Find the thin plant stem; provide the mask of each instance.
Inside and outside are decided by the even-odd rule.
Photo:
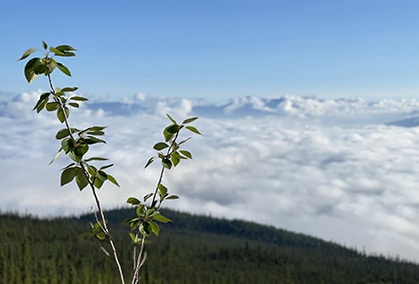
[[[101,222],[99,222],[100,227],[104,234],[105,234],[113,253],[113,256],[115,263],[117,266],[121,282],[121,284],[125,283],[122,267],[119,260],[116,247],[114,243],[109,230],[107,226],[105,216],[99,199],[94,186],[93,182],[89,179],[89,175],[83,163],[79,162],[78,164],[81,168],[88,182],[92,192],[96,205],[98,211],[100,215]],[[63,112],[64,116],[64,122],[69,132],[71,139],[75,140],[71,130],[67,115],[62,104],[61,100],[56,97],[56,92],[54,87],[52,81],[50,74],[47,74],[48,79],[50,87],[51,93],[56,101]]]

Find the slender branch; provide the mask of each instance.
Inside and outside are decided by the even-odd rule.
[[[140,250],[138,254],[138,256],[136,259],[135,252],[135,248],[134,251],[134,260],[135,266],[133,278],[131,284],[135,284],[139,283],[140,278],[139,277],[139,272],[141,268],[145,261],[145,256],[143,257],[145,241],[146,236],[144,235],[142,235],[141,243],[140,246]]]
[[[98,211],[100,215],[101,222],[99,222],[100,227],[103,232],[107,238],[113,253],[113,257],[118,269],[121,282],[121,284],[125,283],[122,267],[119,260],[116,248],[106,223],[104,212],[97,194],[93,183],[90,179],[89,173],[86,169],[84,164],[80,161],[78,164],[82,170],[87,180],[92,192],[96,205]],[[72,140],[76,140],[72,134],[72,133],[67,114],[65,111],[64,106],[60,99],[56,97],[56,92],[54,87],[52,81],[50,74],[47,74],[48,79],[51,91],[53,95],[54,101],[58,103],[60,108],[63,112],[64,116],[64,122],[69,132],[69,134]]]
[[[159,185],[161,184],[163,177],[165,169],[164,165],[161,170],[159,178],[154,192],[152,202],[151,204],[153,204],[156,202],[157,194],[159,189]],[[166,156],[166,157],[170,156],[171,153],[174,147],[174,145],[178,137],[179,133],[180,132],[177,132],[170,146],[167,151]]]

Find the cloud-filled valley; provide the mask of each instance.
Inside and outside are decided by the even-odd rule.
[[[91,148],[95,153],[108,157],[115,166],[109,170],[118,180],[122,187],[117,189],[109,185],[99,191],[107,209],[123,205],[129,196],[142,196],[154,188],[159,169],[156,164],[144,170],[145,163],[154,153],[152,146],[162,138],[161,129],[169,122],[164,114],[169,113],[180,121],[188,116],[199,115],[196,125],[203,133],[202,137],[195,137],[184,146],[194,155],[193,161],[183,161],[179,167],[167,173],[165,183],[172,193],[182,197],[165,205],[181,210],[220,217],[246,219],[316,236],[370,252],[394,255],[419,261],[419,190],[419,127],[419,102],[414,100],[384,100],[373,102],[360,99],[352,100],[326,100],[289,96],[270,99],[251,97],[238,98],[215,104],[204,100],[156,98],[139,95],[121,101],[93,99],[71,113],[72,126],[109,125],[105,138],[107,144]],[[0,168],[2,175],[0,186],[0,207],[2,211],[17,210],[43,216],[87,212],[94,204],[89,191],[79,192],[74,184],[59,187],[59,170],[69,162],[61,156],[54,165],[48,166],[59,146],[54,133],[61,128],[51,113],[36,114],[32,110],[40,92],[12,96],[0,93]]]

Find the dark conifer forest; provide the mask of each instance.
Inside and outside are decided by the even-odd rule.
[[[167,210],[163,213],[173,219],[172,223],[162,225],[159,237],[150,237],[146,245],[147,253],[147,260],[143,269],[141,283],[169,284],[184,283],[198,284],[203,283],[223,284],[234,283],[273,283],[277,284],[304,283],[308,284],[317,283],[375,283],[419,283],[419,265],[396,258],[387,258],[383,256],[368,256],[361,252],[315,238],[249,222],[224,220]],[[107,243],[98,241],[89,234],[90,227],[89,222],[94,222],[94,217],[90,214],[72,218],[42,219],[10,213],[2,213],[0,217],[0,283],[7,284],[42,284],[91,283],[111,284],[118,283],[119,279],[111,257],[107,255]],[[131,270],[132,247],[128,232],[128,227],[120,222],[133,214],[130,209],[119,209],[106,212],[125,271]]]

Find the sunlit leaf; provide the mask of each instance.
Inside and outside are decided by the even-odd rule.
[[[80,191],[84,189],[88,184],[88,178],[87,178],[85,173],[84,173],[83,169],[79,168],[76,168],[76,182],[78,186]]]
[[[70,131],[66,128],[64,128],[60,130],[56,133],[56,136],[55,136],[57,140],[60,140],[70,135]],[[73,129],[75,128],[71,129],[76,131],[71,131],[73,132],[77,131],[77,129]]]
[[[166,199],[179,199],[179,196],[175,195],[171,195],[165,198]]]
[[[74,97],[70,97],[69,100],[82,101],[86,101],[89,99],[79,96],[72,96]]]
[[[134,205],[142,204],[140,203],[142,202],[138,199],[134,197],[130,197],[127,199],[127,203]]]
[[[72,150],[74,149],[75,144],[73,139],[69,137],[67,138],[62,140],[61,143],[62,148],[66,154]]]
[[[86,159],[85,162],[94,161],[94,160],[99,161],[103,161],[108,160],[107,158],[99,157],[93,157]]]
[[[151,230],[157,237],[159,233],[159,225],[157,223],[149,221],[151,222],[149,222],[151,229]]]
[[[108,180],[115,185],[119,187],[120,186],[116,179],[112,176],[113,175],[108,174]]]
[[[59,56],[65,56],[65,53],[64,52],[57,49],[53,47],[51,47],[48,49],[56,55]]]
[[[157,143],[153,146],[153,150],[154,148],[155,150],[160,151],[168,147],[169,147],[169,145],[163,142],[159,142]]]
[[[197,133],[195,134],[201,135],[201,134],[197,128],[193,126],[186,126],[186,129],[190,130],[192,132]]]
[[[168,114],[165,115],[170,119],[173,124],[177,124],[177,122]]]
[[[77,90],[79,88],[77,87],[66,87],[62,89],[61,88],[61,92],[73,92]]]
[[[159,192],[162,197],[165,197],[166,196],[168,191],[167,187],[160,183],[158,186]]]
[[[55,64],[57,64],[57,68],[63,73],[66,75],[71,77],[71,73],[69,69],[65,66],[62,64],[58,62]]]
[[[176,134],[181,128],[181,126],[176,124],[173,124],[169,126],[164,130],[168,130],[166,131],[173,134]]]
[[[163,167],[168,168],[166,169],[171,169],[172,167],[172,163],[169,159],[165,158],[166,159],[162,159],[162,163]]]
[[[45,106],[48,111],[54,111],[58,109],[60,105],[58,104],[60,103],[58,103],[54,101],[55,102],[50,102],[45,105],[47,106]]]
[[[140,233],[146,236],[150,235],[151,231],[152,233],[152,228],[150,224],[147,222],[143,222],[142,224],[141,222],[139,229]]]
[[[26,79],[30,84],[37,76],[37,75],[34,71],[35,67],[41,64],[40,59],[41,58],[33,58],[27,62],[24,68],[24,74]]]
[[[35,48],[31,48],[27,50],[23,53],[23,54],[19,59],[19,60],[23,60],[27,58],[29,56],[37,50]]]
[[[180,156],[178,152],[173,152],[171,156],[171,160],[172,162],[174,167],[175,167],[179,164],[181,156],[180,158]]]
[[[144,210],[145,210],[145,206],[142,204],[140,204],[136,209],[136,213],[138,217],[143,217],[145,213]]]
[[[100,232],[98,233],[94,236],[98,239],[102,241],[102,240],[106,239],[106,234],[104,232]]]
[[[57,152],[53,158],[50,162],[49,164],[52,164],[59,156],[61,154],[63,150],[63,148],[60,148]]]
[[[76,171],[75,168],[71,167],[70,168],[66,168],[66,169],[62,171],[61,178],[61,186],[62,186],[72,181],[76,175]]]
[[[155,214],[153,217],[153,219],[158,221],[164,223],[172,222],[172,220],[160,214]]]
[[[192,159],[192,155],[189,151],[183,150],[178,151],[184,156],[190,159]]]
[[[187,124],[192,122],[198,119],[198,117],[193,117],[186,119],[181,123],[183,124]]]
[[[157,158],[155,157],[151,157],[146,164],[144,168],[146,168],[153,162],[155,162],[153,161]]]
[[[68,108],[64,106],[63,108],[59,108],[57,111],[57,116],[58,120],[62,123],[69,117],[70,112]]]
[[[56,46],[56,50],[57,49],[61,51],[76,51],[77,49],[69,45],[58,45],[60,46]]]
[[[50,92],[41,94],[39,99],[33,109],[34,110],[36,109],[38,113],[44,108],[46,104],[49,100]]]

